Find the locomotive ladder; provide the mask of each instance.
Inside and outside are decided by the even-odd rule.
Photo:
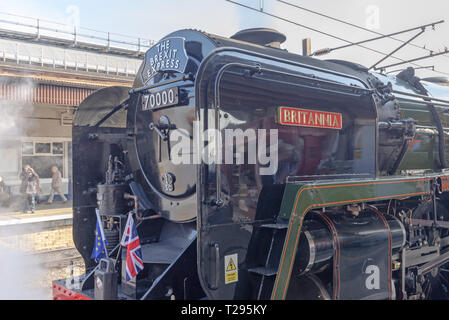
[[[260,300],[265,300],[270,299],[276,277],[283,248],[287,229],[288,229],[288,223],[278,221],[277,223],[269,224],[264,224],[259,227],[259,237],[266,237],[270,238],[269,249],[262,254],[260,261],[264,261],[264,264],[247,270],[254,275],[256,279],[257,299]]]

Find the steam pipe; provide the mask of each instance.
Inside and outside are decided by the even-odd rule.
[[[130,193],[125,193],[124,195],[124,199],[128,200],[131,199],[134,201],[134,212],[135,210],[137,220],[141,221],[157,219],[163,217],[160,215],[154,215],[147,217],[142,217],[138,210],[139,206],[138,197],[134,195],[128,194]]]
[[[137,211],[139,206],[138,203],[138,197],[134,195],[128,194],[130,193],[125,193],[124,195],[124,199],[128,200],[130,199],[134,200],[134,211],[135,209],[137,213]]]

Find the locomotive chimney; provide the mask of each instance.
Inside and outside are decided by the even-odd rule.
[[[286,36],[276,30],[267,28],[252,28],[248,29],[242,30],[230,37],[233,39],[253,43],[259,45],[272,47],[276,48],[280,48],[281,43],[282,43],[286,40]]]

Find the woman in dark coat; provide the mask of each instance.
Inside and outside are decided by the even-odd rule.
[[[33,214],[34,212],[38,193],[40,192],[40,182],[38,174],[30,167],[28,165],[28,167],[25,174],[25,179],[21,181],[23,182],[21,183],[26,182],[26,187],[25,191],[27,198],[25,203],[24,212],[25,213],[27,213],[29,209]]]

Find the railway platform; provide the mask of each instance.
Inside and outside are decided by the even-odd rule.
[[[67,202],[66,204],[59,203],[50,205],[40,204],[37,207],[35,213],[22,213],[20,209],[16,206],[9,208],[2,208],[0,211],[0,237],[9,234],[21,234],[39,230],[50,229],[72,225],[72,212],[71,203]]]
[[[64,203],[60,202],[49,205],[43,204],[38,204],[34,213],[22,213],[19,205],[13,205],[8,208],[1,208],[0,213],[0,245],[18,248],[26,252],[32,252],[50,250],[73,247],[72,230],[72,213],[71,202]]]

